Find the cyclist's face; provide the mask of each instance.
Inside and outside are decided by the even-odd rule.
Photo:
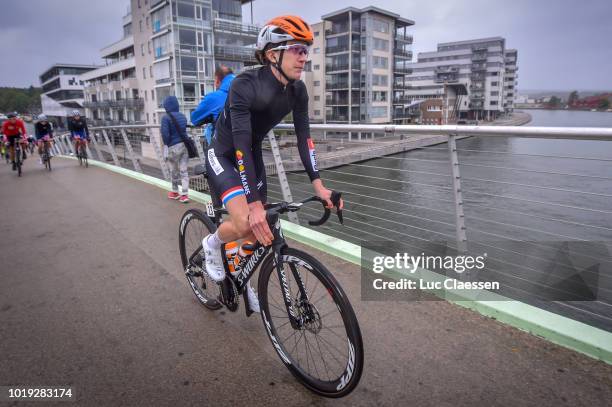
[[[282,69],[288,77],[294,80],[299,80],[304,69],[304,66],[308,59],[308,47],[303,43],[296,41],[290,41],[285,45],[292,46],[290,49],[285,50],[282,62]],[[274,51],[273,57],[276,62],[280,57],[280,51]]]

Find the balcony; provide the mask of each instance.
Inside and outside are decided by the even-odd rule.
[[[473,63],[471,66],[471,68],[472,72],[485,71],[486,71],[486,64],[484,63]]]
[[[434,83],[455,83],[459,82],[459,79],[457,74],[439,74],[433,79]]]
[[[344,52],[348,52],[349,50],[349,48],[348,43],[347,45],[343,45],[333,46],[326,47],[326,51],[325,49],[326,54],[330,54]]]
[[[482,85],[471,84],[469,87],[470,91],[482,91],[484,90],[484,86]]]
[[[411,103],[412,99],[408,97],[401,97],[397,98],[394,98],[393,100],[393,104],[406,104]]]
[[[164,78],[158,79],[156,80],[156,84],[162,84],[169,83],[169,84],[173,82],[175,80],[171,77],[167,77],[169,78]]]
[[[484,94],[482,93],[474,93],[470,95],[470,99],[473,101],[485,100],[484,99]]]
[[[242,46],[237,46],[215,45],[214,50],[215,54],[215,58],[225,59],[253,63],[258,63],[254,55],[255,49],[250,47]]]
[[[393,71],[395,73],[406,74],[410,74],[412,73],[412,69],[411,68],[399,67],[395,67]]]
[[[340,71],[344,71],[349,69],[349,64],[347,63],[345,64],[326,64],[326,71],[329,72]]]
[[[398,83],[394,83],[393,88],[396,89],[412,89],[412,85],[407,83],[406,83],[396,82]]]
[[[396,41],[399,41],[403,43],[412,44],[413,42],[413,36],[411,35],[396,34],[394,38],[395,38]]]
[[[348,122],[348,115],[339,115],[327,114],[326,117],[327,122]]]
[[[244,24],[234,21],[217,18],[213,20],[213,27],[215,31],[222,31],[231,34],[251,38],[252,38],[255,43],[259,31],[259,27],[252,25]]]
[[[335,98],[326,98],[326,105],[348,105],[349,103],[348,98],[346,97],[337,97]]]
[[[471,59],[473,63],[474,62],[481,61],[486,61],[487,57],[487,54],[485,53],[477,53],[473,54]]]
[[[399,48],[394,48],[394,55],[396,56],[403,57],[408,59],[412,59],[412,51],[406,50]]]
[[[327,90],[340,89],[348,89],[349,87],[348,81],[343,81],[333,82],[327,81],[326,84],[326,88]]]
[[[482,102],[471,102],[470,101],[469,106],[470,109],[479,110],[483,109],[484,105],[484,103]]]
[[[488,46],[478,45],[473,47],[472,46],[472,51],[475,52],[486,52],[488,50]]]
[[[473,81],[484,81],[485,79],[485,75],[481,73],[474,73],[470,75],[470,79]]]
[[[326,29],[325,31],[325,35],[328,36],[339,34],[343,34],[348,33],[349,29],[349,24],[332,24],[332,28],[330,29]]]

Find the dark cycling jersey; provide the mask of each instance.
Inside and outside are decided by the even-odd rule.
[[[89,133],[85,117],[79,117],[79,119],[71,118],[68,121],[68,127],[73,137],[77,135],[81,137],[89,136]]]
[[[43,123],[38,121],[35,125],[35,134],[37,139],[40,139],[47,135],[51,137],[53,132],[52,126],[50,122]]]
[[[269,65],[261,68],[245,72],[236,77],[232,83],[224,109],[219,115],[216,125],[216,131],[211,144],[213,156],[226,158],[235,164],[248,204],[262,199],[257,185],[266,180],[262,157],[262,142],[270,130],[279,123],[288,113],[292,112],[297,138],[297,145],[301,160],[311,180],[319,178],[316,163],[314,144],[309,136],[308,97],[306,87],[302,81],[297,81],[286,86],[282,85],[273,74]],[[215,165],[208,173],[211,178],[219,177],[224,168]],[[219,184],[217,191],[222,194],[230,187],[229,183]],[[226,171],[228,177],[235,171]]]

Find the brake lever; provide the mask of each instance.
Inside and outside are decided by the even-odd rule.
[[[337,211],[337,214],[340,224],[343,225],[343,220],[342,209],[340,209],[340,203],[342,192],[332,191],[331,198],[331,200]]]

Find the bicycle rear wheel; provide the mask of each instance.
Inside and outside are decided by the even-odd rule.
[[[325,397],[342,397],[352,392],[359,382],[362,373],[364,356],[362,338],[357,319],[345,293],[331,273],[313,257],[299,250],[288,248],[282,251],[281,262],[286,284],[282,282],[273,260],[273,256],[269,256],[261,268],[258,286],[262,320],[272,344],[283,362],[295,377],[309,389]],[[292,326],[285,306],[283,292],[289,291],[294,309],[302,323],[296,329]]]
[[[216,226],[203,211],[196,209],[190,209],[184,213],[180,223],[179,234],[179,246],[183,270],[190,285],[198,301],[207,308],[213,310],[219,309],[223,306],[217,299],[220,293],[219,285],[210,278],[203,269],[204,258],[202,256],[202,239],[208,235],[216,231]]]

